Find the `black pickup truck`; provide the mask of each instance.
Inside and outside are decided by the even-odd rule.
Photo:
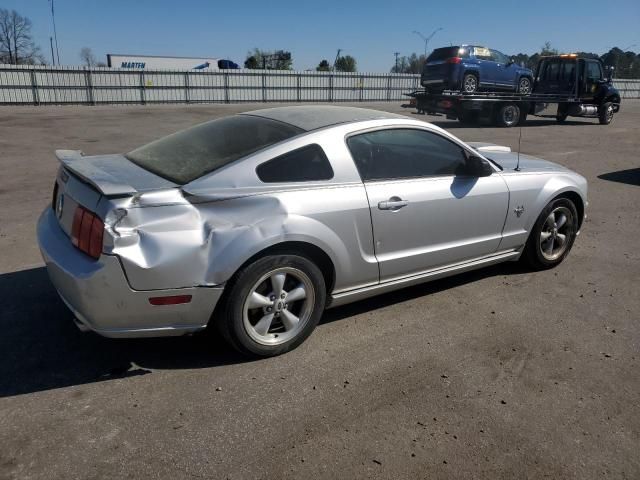
[[[620,108],[620,94],[612,85],[610,68],[605,77],[605,69],[600,60],[581,58],[574,54],[559,55],[542,57],[537,65],[532,91],[528,94],[497,92],[482,92],[467,94],[456,91],[430,92],[426,89],[408,93],[412,100],[407,106],[416,108],[418,113],[441,114],[464,123],[475,123],[483,119],[488,119],[499,126],[510,127],[524,123],[528,115],[556,118],[561,124],[568,117],[598,118],[600,124],[606,125],[610,123],[614,115]]]

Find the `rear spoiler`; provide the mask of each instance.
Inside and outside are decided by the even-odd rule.
[[[56,150],[55,155],[64,167],[84,181],[94,187],[106,196],[117,196],[132,195],[137,193],[167,188],[177,187],[177,185],[150,172],[136,165],[120,154],[95,156],[85,156],[81,151],[73,150]]]

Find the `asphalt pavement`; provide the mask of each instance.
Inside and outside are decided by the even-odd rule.
[[[57,162],[52,152],[57,148],[81,149],[87,154],[124,152],[155,138],[204,120],[273,104],[141,106],[0,107],[0,356],[0,479],[197,478],[223,479],[342,478],[430,479],[435,478],[576,478],[640,479],[640,101],[626,101],[610,126],[599,126],[595,120],[577,119],[558,126],[554,120],[531,119],[522,130],[521,151],[566,165],[589,180],[588,219],[567,260],[555,269],[533,273],[513,262],[406,289],[327,311],[314,334],[297,350],[276,358],[248,361],[212,335],[159,339],[113,340],[79,332],[48,280],[34,237],[37,217],[50,201]],[[518,129],[467,128],[441,117],[418,117],[434,122],[467,141],[486,141],[518,148]],[[375,103],[361,105],[416,116],[396,103]]]

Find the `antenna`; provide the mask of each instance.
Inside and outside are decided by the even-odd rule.
[[[519,163],[520,157],[521,144],[522,134],[522,126],[520,126],[519,129],[518,149],[517,154],[517,164],[515,168],[515,171],[520,171]]]

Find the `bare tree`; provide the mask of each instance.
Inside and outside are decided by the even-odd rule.
[[[27,64],[42,63],[44,59],[40,53],[39,49],[32,40],[31,29],[32,25],[29,19],[20,15],[14,10],[0,9],[0,63],[19,64]]]
[[[79,55],[82,61],[87,67],[91,67],[96,66],[97,62],[96,58],[93,53],[90,47],[83,47],[80,51]]]

